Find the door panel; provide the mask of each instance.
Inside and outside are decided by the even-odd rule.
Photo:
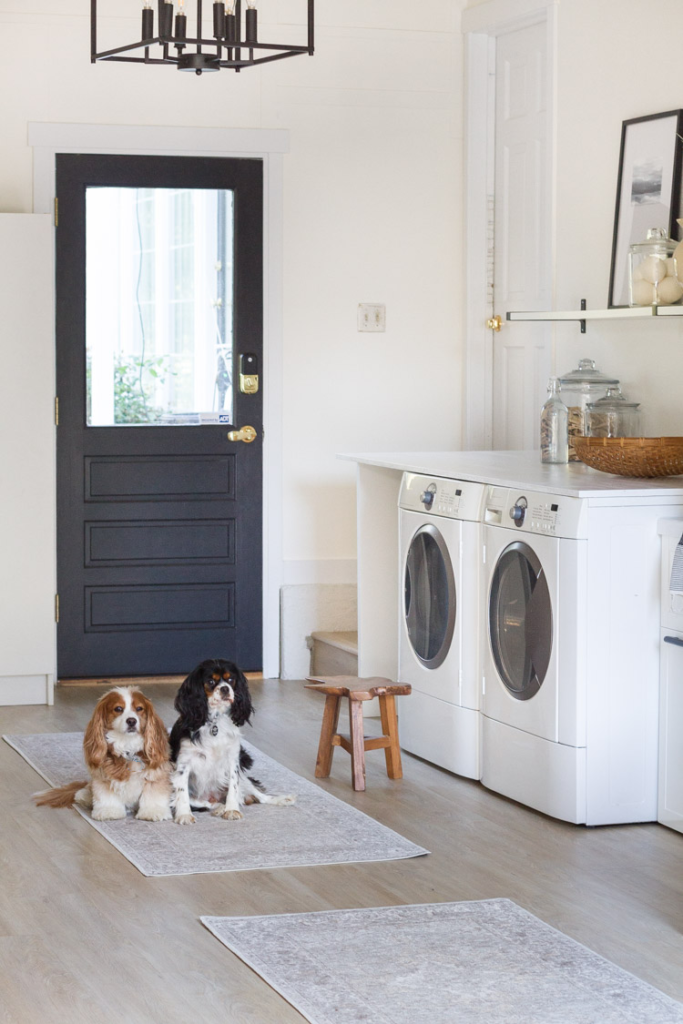
[[[552,84],[548,69],[547,30],[545,22],[500,34],[496,39],[494,258],[493,309],[501,315],[510,310],[538,310],[550,307],[551,293],[550,187],[549,130],[548,98]],[[542,324],[505,322],[501,331],[493,334],[493,446],[497,449],[530,449],[539,446],[538,418],[551,368],[549,326]]]
[[[244,395],[236,385],[240,353],[262,357],[262,161],[240,160],[65,155],[56,157],[60,221],[57,232],[57,370],[60,417],[58,432],[58,587],[59,593],[58,670],[61,677],[182,674],[206,657],[227,656],[248,670],[261,668],[262,390]],[[248,424],[256,429],[257,439],[249,444],[228,441],[227,431]],[[93,229],[93,224],[112,229],[106,238]]]

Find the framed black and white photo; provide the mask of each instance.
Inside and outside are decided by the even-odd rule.
[[[629,248],[631,244],[645,241],[649,228],[663,228],[670,237],[677,239],[679,234],[676,222],[681,215],[681,175],[683,148],[683,109],[623,121],[622,129],[608,304],[609,308],[629,306]]]

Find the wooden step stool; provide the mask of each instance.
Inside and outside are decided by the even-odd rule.
[[[307,677],[306,687],[324,693],[326,697],[315,774],[317,778],[329,777],[335,745],[340,746],[351,754],[353,787],[357,792],[366,790],[365,767],[365,750],[385,749],[387,775],[392,779],[402,779],[402,770],[395,702],[395,697],[411,694],[410,684],[397,684],[388,679],[380,677],[361,678],[346,676],[331,676],[327,677]],[[374,698],[378,697],[383,736],[374,738],[365,738],[363,732],[363,702]],[[338,734],[337,728],[342,698],[349,698],[350,737]]]

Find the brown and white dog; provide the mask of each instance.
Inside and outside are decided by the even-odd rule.
[[[98,702],[84,735],[83,751],[90,778],[89,782],[81,781],[35,794],[36,804],[60,808],[75,804],[92,810],[92,818],[100,821],[124,818],[128,809],[136,810],[136,818],[149,821],[163,821],[171,818],[171,767],[167,731],[149,699],[133,687],[118,687],[103,695]]]

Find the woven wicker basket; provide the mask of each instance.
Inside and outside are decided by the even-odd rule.
[[[683,474],[683,437],[639,438],[608,438],[574,437],[573,442],[579,459],[587,465],[604,472],[630,477],[646,478],[661,477]]]

